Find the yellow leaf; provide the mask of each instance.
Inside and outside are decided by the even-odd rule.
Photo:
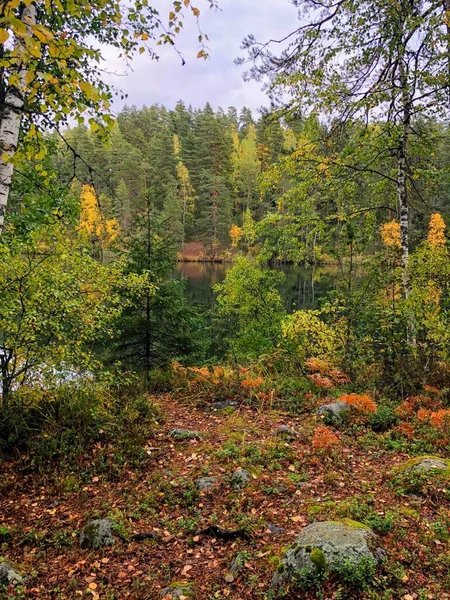
[[[192,7],[192,11],[195,16],[198,17],[200,16],[200,10],[198,8],[194,7]]]
[[[176,17],[174,12],[170,12],[169,15],[169,20],[174,20],[175,18]]]
[[[149,35],[147,33],[143,33],[141,37],[142,40],[145,41],[149,39]]]
[[[0,29],[0,43],[3,44],[9,39],[9,34],[6,30],[2,29]]]

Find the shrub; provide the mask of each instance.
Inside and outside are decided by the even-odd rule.
[[[353,393],[349,394],[346,394],[339,397],[339,401],[344,402],[350,405],[360,412],[364,414],[377,413],[377,404],[367,395],[360,395]]]
[[[339,439],[328,427],[324,426],[318,426],[314,431],[313,435],[312,444],[313,448],[320,450],[328,450],[334,446],[339,445]]]

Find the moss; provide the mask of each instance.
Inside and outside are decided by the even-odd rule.
[[[357,529],[361,529],[370,530],[370,528],[366,525],[362,523],[349,518],[344,518],[337,522],[339,524],[343,524],[349,527],[351,527]]]
[[[400,506],[399,508],[398,506],[398,512],[402,515],[408,517],[410,517],[416,519],[420,519],[420,513],[417,511],[409,507],[404,506]]]
[[[318,571],[324,571],[326,568],[326,557],[322,550],[318,548],[313,548],[310,554],[310,558],[316,567]]]
[[[285,569],[286,568],[284,563],[280,561],[277,567],[277,572],[280,573],[284,573]]]

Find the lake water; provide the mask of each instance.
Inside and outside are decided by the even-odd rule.
[[[284,273],[285,277],[280,287],[280,293],[285,301],[288,312],[292,312],[296,310],[317,308],[328,292],[334,289],[338,273],[336,268],[324,267],[318,267],[311,269],[290,265],[273,268]],[[213,290],[214,285],[223,281],[228,270],[233,264],[181,262],[176,265],[174,276],[179,279],[186,278],[186,291],[192,302],[209,309],[214,305],[215,297]]]

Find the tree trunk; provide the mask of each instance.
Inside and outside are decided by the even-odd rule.
[[[409,211],[407,187],[407,150],[411,124],[411,109],[410,104],[411,100],[409,94],[403,44],[399,45],[399,66],[402,110],[401,135],[397,152],[397,193],[400,222],[401,248],[401,260],[403,285],[405,298],[408,298],[411,292],[411,285],[408,267],[409,255]]]
[[[25,61],[20,66],[18,71],[19,79],[19,86],[7,86],[2,103],[0,107],[0,237],[2,233],[4,221],[11,185],[14,167],[12,161],[17,150],[20,128],[26,83],[25,79],[27,70]],[[33,2],[27,6],[24,6],[21,17],[22,22],[27,26],[27,34],[31,36],[31,26],[36,24],[37,9],[36,4]],[[17,46],[21,47],[22,52],[26,52],[22,38],[17,39]]]

